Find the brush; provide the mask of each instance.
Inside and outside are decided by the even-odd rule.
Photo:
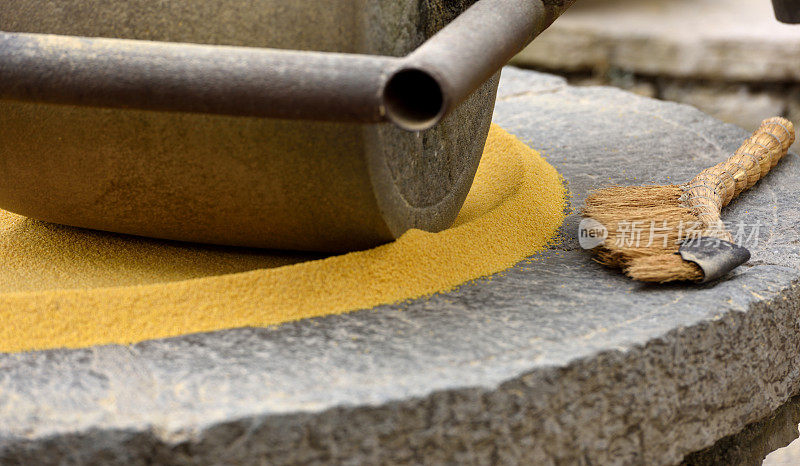
[[[587,228],[592,229],[591,237],[599,237],[598,230],[602,232],[601,243],[592,249],[597,261],[609,267],[621,269],[627,276],[637,281],[664,283],[676,281],[708,282],[720,278],[750,258],[749,251],[736,243],[721,219],[721,210],[742,192],[752,187],[772,169],[787,153],[795,138],[793,123],[783,118],[775,117],[764,121],[749,139],[727,160],[703,171],[685,185],[612,187],[600,190],[590,195],[583,210],[584,220],[581,224],[581,236]]]

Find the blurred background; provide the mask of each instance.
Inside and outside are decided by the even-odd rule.
[[[786,25],[776,21],[770,0],[579,0],[574,7],[513,61],[516,66],[550,72],[567,77],[573,85],[612,85],[645,96],[692,105],[721,120],[735,124],[753,131],[765,117],[783,116],[800,123],[800,25]],[[792,149],[797,151],[800,144],[796,143]]]
[[[717,118],[752,131],[768,116],[783,116],[800,125],[800,25],[785,25],[776,21],[770,0],[581,0],[512,62],[517,66],[565,76],[572,85],[611,85],[648,97],[691,105]],[[770,454],[763,463],[768,466],[787,465],[800,466],[800,439],[788,446]],[[791,150],[800,152],[800,141]]]

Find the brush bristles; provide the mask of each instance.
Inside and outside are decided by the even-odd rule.
[[[685,190],[679,185],[661,186],[614,187],[601,190],[593,194],[587,199],[583,214],[604,225],[609,233],[604,243],[595,250],[597,260],[607,266],[619,268],[631,278],[642,281],[661,282],[702,279],[702,273],[696,265],[683,261],[677,253],[681,241],[698,235],[702,230],[702,224],[697,216],[689,209],[681,206],[681,197]]]
[[[648,256],[631,260],[625,269],[625,273],[632,278],[640,281],[661,283],[665,283],[675,281],[698,281],[703,279],[704,275],[701,269],[696,264],[686,261],[678,254],[673,253]]]
[[[794,127],[790,121],[777,117],[763,121],[759,129],[727,160],[703,171],[686,185],[623,187],[613,187],[596,192],[587,199],[584,215],[602,224],[607,232],[604,242],[595,249],[598,261],[606,265],[620,268],[631,278],[642,281],[661,282],[703,279],[703,273],[697,265],[682,259],[678,252],[682,242],[700,237],[715,237],[729,242],[733,239],[720,218],[721,208],[746,189],[751,187],[768,173],[786,153],[795,138]],[[596,240],[603,231],[598,225],[590,225],[580,239]]]

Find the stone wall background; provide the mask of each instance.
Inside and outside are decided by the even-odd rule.
[[[789,446],[776,451],[767,456],[763,463],[764,466],[795,466],[800,465],[800,440],[798,440],[789,445]]]
[[[800,123],[800,26],[783,25],[774,20],[770,0],[580,0],[572,9],[514,60],[517,66],[551,72],[567,77],[572,84],[616,86],[645,96],[692,105],[717,118],[752,131],[766,117],[780,115]]]

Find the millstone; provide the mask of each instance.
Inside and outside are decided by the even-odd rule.
[[[503,273],[424,299],[266,329],[237,329],[123,346],[0,355],[0,462],[55,463],[59,457],[74,463],[316,463],[517,462],[526,464],[591,463],[673,464],[770,415],[800,391],[800,254],[799,157],[790,154],[766,179],[727,208],[725,218],[759,230],[748,244],[754,258],[722,282],[704,285],[645,286],[595,264],[577,242],[578,214],[568,217],[559,244]],[[642,98],[611,88],[571,88],[561,78],[506,68],[494,120],[545,154],[569,182],[574,209],[579,209],[589,190],[611,185],[681,182],[725,157],[748,135],[744,130],[715,120],[690,107]]]

